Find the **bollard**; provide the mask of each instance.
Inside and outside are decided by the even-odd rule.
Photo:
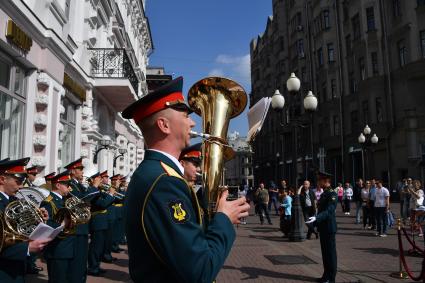
[[[401,279],[408,279],[409,277],[408,278],[407,272],[403,271],[402,263],[401,258],[399,255],[399,270],[398,272],[394,272],[390,274],[391,277]],[[400,232],[402,223],[400,218],[398,218],[397,221],[397,228]]]

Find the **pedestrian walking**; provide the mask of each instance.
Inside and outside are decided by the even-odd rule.
[[[292,204],[292,200],[291,196],[288,195],[287,191],[283,191],[282,196],[282,202],[281,206],[282,210],[282,213],[280,217],[280,229],[286,238],[289,234],[291,227],[291,216]]]
[[[272,224],[268,211],[267,207],[269,200],[269,194],[267,189],[265,188],[264,183],[260,183],[260,186],[256,193],[257,194],[258,204],[258,212],[261,224],[264,224],[264,215],[271,226]]]
[[[353,189],[353,196],[352,200],[355,204],[356,208],[356,212],[355,217],[356,215],[355,224],[360,224],[361,217],[360,217],[362,210],[363,212],[363,207],[362,205],[363,203],[361,195],[362,189],[364,188],[364,184],[363,179],[359,178],[356,183],[356,184]]]
[[[387,188],[383,187],[381,179],[376,181],[375,204],[375,212],[377,224],[377,231],[376,235],[378,236],[385,237],[387,236],[387,212],[389,211],[390,205],[389,198],[390,194]]]
[[[338,183],[338,184],[336,188],[338,199],[338,203],[339,203],[341,207],[341,211],[344,212],[344,208],[343,197],[344,187],[343,189],[342,183]]]
[[[269,196],[268,211],[271,212],[272,204],[275,211],[275,215],[278,216],[279,214],[278,207],[279,209],[278,194],[279,191],[276,185],[272,180],[270,183],[269,192]]]
[[[366,181],[366,185],[361,189],[362,211],[363,215],[363,229],[367,229],[367,225],[371,225],[371,222],[369,210],[369,195],[370,185],[370,181]]]
[[[315,192],[312,191],[310,187],[310,182],[306,179],[303,184],[300,188],[299,191],[301,191],[299,198],[303,213],[304,219],[304,221],[306,221],[311,217],[316,215],[316,212],[317,204]],[[318,234],[315,230],[313,225],[309,225],[306,238],[311,240],[311,236],[313,233],[317,236],[315,237],[318,238]]]
[[[345,216],[346,215],[350,215],[351,202],[353,194],[353,191],[349,182],[346,182],[345,185],[343,192],[344,211]]]

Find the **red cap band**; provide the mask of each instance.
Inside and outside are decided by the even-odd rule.
[[[174,92],[157,100],[153,100],[149,103],[143,105],[143,109],[142,109],[136,113],[135,114],[133,118],[136,123],[137,123],[147,117],[157,112],[166,108],[167,108],[166,102],[170,102],[179,101],[184,101],[184,97],[182,93],[183,92]]]

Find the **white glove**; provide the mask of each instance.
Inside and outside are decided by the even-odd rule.
[[[309,217],[308,221],[304,222],[307,224],[308,224],[312,223],[316,221],[316,217],[314,215],[313,217]]]

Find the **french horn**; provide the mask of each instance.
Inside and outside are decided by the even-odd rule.
[[[202,145],[202,184],[206,195],[208,206],[208,217],[211,219],[216,211],[216,204],[221,195],[220,184],[222,177],[224,162],[233,158],[235,154],[232,148],[228,145],[227,138],[227,133],[230,119],[234,118],[244,111],[247,103],[247,95],[243,88],[237,83],[230,79],[218,77],[207,77],[194,84],[190,89],[188,95],[188,102],[193,111],[197,114],[202,117],[203,132],[202,137],[205,138]]]
[[[40,223],[44,223],[43,215],[36,205],[24,196],[22,198],[11,202],[7,205],[3,213],[0,214],[0,251],[5,248],[18,242],[28,241],[31,234]],[[18,195],[22,194],[18,190]]]
[[[90,206],[80,199],[69,192],[70,196],[65,200],[64,207],[59,209],[54,216],[54,221],[60,224],[67,218],[70,220],[70,226],[65,228],[63,232],[65,235],[74,233],[76,225],[87,224],[91,218]]]

